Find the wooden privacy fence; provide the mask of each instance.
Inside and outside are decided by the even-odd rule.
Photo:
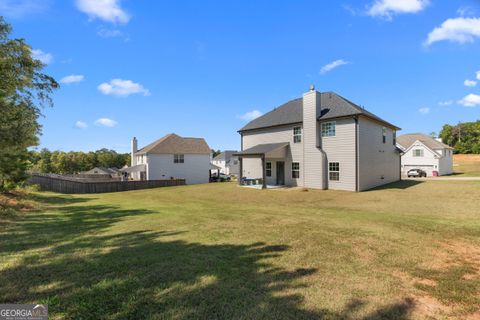
[[[42,190],[53,191],[53,192],[75,194],[100,193],[115,192],[144,189],[162,187],[185,185],[185,180],[183,179],[160,180],[130,181],[103,180],[99,182],[99,179],[82,179],[69,177],[65,177],[60,175],[42,174],[33,173],[28,182],[31,184],[36,184],[40,186]]]

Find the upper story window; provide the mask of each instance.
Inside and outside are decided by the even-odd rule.
[[[300,163],[298,162],[292,162],[292,178],[299,178],[300,176]]]
[[[395,147],[396,143],[396,131],[393,131],[393,144]]]
[[[322,137],[326,137],[335,136],[336,134],[336,122],[325,122],[327,123],[322,123],[321,128],[321,135]]]
[[[340,168],[339,167],[339,162],[329,162],[329,180],[334,181],[339,181]]]
[[[412,150],[413,154],[413,157],[423,157],[424,155],[424,150],[422,149],[414,149]]]
[[[272,175],[272,163],[270,162],[266,162],[266,175],[267,177],[271,177]]]
[[[385,127],[382,127],[382,140],[384,145],[386,142],[386,137],[387,131]]]
[[[302,132],[302,128],[300,127],[294,127],[293,130],[293,142],[296,143],[300,143],[301,141]]]
[[[174,154],[174,163],[184,163],[184,155],[182,154]]]

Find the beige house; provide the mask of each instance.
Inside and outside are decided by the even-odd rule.
[[[400,179],[400,151],[396,146],[396,132],[399,128],[333,92],[319,93],[312,86],[310,91],[304,94],[302,98],[291,100],[249,123],[239,130],[241,137],[241,151],[236,154],[240,161],[240,183],[261,182],[263,188],[272,185],[301,186],[310,188],[361,191],[396,181]]]
[[[165,136],[140,149],[137,149],[138,140],[134,137],[132,140],[131,161],[131,167],[121,170],[130,174],[133,179],[142,180],[185,179],[187,184],[195,184],[208,183],[210,166],[211,150],[206,141],[202,138],[181,137],[173,133]]]
[[[397,145],[403,152],[401,159],[402,172],[405,176],[410,169],[423,169],[427,174],[427,176],[433,176],[435,172],[439,175],[447,175],[453,173],[453,148],[430,136],[419,133],[412,134],[407,134],[399,136],[397,140]]]

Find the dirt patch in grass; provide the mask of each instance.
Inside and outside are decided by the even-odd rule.
[[[426,318],[433,315],[447,318],[452,317],[466,319],[480,319],[480,246],[464,242],[457,241],[446,243],[439,243],[432,253],[432,259],[415,267],[410,270],[402,272],[398,271],[393,273],[393,276],[399,279],[408,287],[414,290],[407,289],[408,293],[413,295],[415,306],[413,313],[417,318]]]

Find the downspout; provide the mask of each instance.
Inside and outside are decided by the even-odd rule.
[[[358,153],[359,149],[358,132],[359,127],[358,124],[358,116],[356,116],[354,117],[355,123],[355,178],[356,176],[355,183],[355,191],[358,192],[359,192],[359,164]]]

